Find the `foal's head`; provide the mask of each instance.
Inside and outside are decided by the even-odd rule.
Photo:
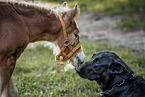
[[[79,15],[79,8],[76,4],[75,7],[71,9],[70,9],[67,11],[62,13],[61,16],[59,14],[58,17],[61,23],[61,30],[60,28],[59,33],[61,33],[57,39],[56,42],[57,46],[58,44],[59,49],[58,54],[60,54],[60,55],[59,58],[61,55],[64,60],[68,60],[69,59],[71,63],[75,66],[81,65],[84,61],[85,60],[85,56],[82,49],[81,45],[78,44],[80,44],[79,35],[79,30],[76,23],[74,19],[78,17]],[[63,7],[67,7],[66,3],[64,3],[60,6]],[[69,45],[69,46],[64,49],[64,45]],[[66,30],[66,34],[65,36],[64,30]],[[63,24],[62,22],[64,22],[64,26]],[[62,28],[65,27],[64,29]],[[63,49],[65,50],[62,50]]]
[[[80,44],[79,35],[79,30],[74,19],[78,17],[79,15],[79,8],[76,4],[74,7],[74,8],[69,9],[66,4],[66,2],[65,2],[60,6],[56,6],[56,8],[53,8],[48,10],[44,8],[35,7],[35,4],[34,6],[32,5],[30,6],[26,4],[22,3],[22,4],[17,3],[13,4],[17,10],[18,14],[20,14],[24,19],[29,28],[30,32],[29,35],[30,39],[28,39],[32,42],[40,40],[44,40],[54,42],[57,46],[58,47],[57,52],[57,58],[56,56],[57,61],[62,57],[63,60],[67,60],[70,59],[70,62],[75,66],[79,65],[83,63],[85,59],[84,52],[83,54],[82,48]]]
[[[64,2],[61,6],[57,6],[51,9],[48,9],[48,10],[44,8],[36,7],[35,6],[22,3],[23,4],[15,3],[14,5],[17,10],[18,14],[21,14],[23,17],[26,23],[29,27],[30,33],[29,32],[30,39],[28,39],[32,42],[40,40],[44,40],[54,42],[57,46],[58,47],[57,52],[57,61],[59,60],[62,55],[63,60],[67,60],[70,59],[70,62],[75,66],[79,65],[83,63],[85,59],[84,52],[83,54],[82,48],[80,44],[79,35],[79,30],[74,19],[78,17],[79,15],[79,8],[76,4],[74,7],[74,8],[69,9],[67,6],[66,2]]]

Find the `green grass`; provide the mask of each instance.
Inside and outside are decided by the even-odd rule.
[[[59,74],[56,73],[56,67],[55,58],[53,54],[51,49],[48,48],[50,47],[45,47],[41,45],[38,45],[37,47],[33,49],[27,48],[18,61],[14,72],[14,77],[16,85],[18,89],[18,93],[19,97],[98,97],[99,94],[100,96],[101,89],[100,91],[99,87],[95,81],[88,81],[90,80],[80,78],[76,73],[74,69],[65,72],[64,69],[65,64],[61,66],[61,73]],[[112,51],[119,55],[129,66],[135,73],[137,75],[141,75],[144,79],[145,77],[145,54],[141,54],[137,55],[134,54],[131,49],[126,49],[107,45],[94,42],[82,42],[83,49],[86,56],[86,61],[88,61],[91,57],[93,53],[100,51]]]
[[[144,31],[145,29],[145,18],[144,17],[132,16],[132,18],[130,18],[129,16],[127,17],[122,18],[120,22],[117,24],[116,28],[122,29],[124,32],[132,31],[141,30],[139,31]]]

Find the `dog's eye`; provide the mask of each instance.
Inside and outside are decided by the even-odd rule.
[[[96,60],[96,64],[99,64],[98,60],[97,62]]]
[[[97,57],[94,61],[97,65],[99,65],[99,61]]]

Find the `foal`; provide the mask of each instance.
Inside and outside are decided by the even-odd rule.
[[[55,43],[58,47],[61,52],[64,46],[64,44],[69,44],[69,47],[66,47],[63,52],[60,53],[61,55],[59,55],[57,59],[62,55],[62,59],[63,58],[65,57],[64,61],[70,59],[70,63],[71,61],[73,65],[81,64],[85,59],[84,53],[83,52],[81,46],[80,46],[76,49],[75,47],[79,44],[80,44],[79,37],[79,31],[76,25],[74,18],[78,17],[79,15],[79,9],[77,5],[76,4],[74,8],[70,9],[69,10],[66,4],[67,3],[64,3],[54,11],[54,9],[47,9],[43,7],[42,8],[34,4],[30,4],[22,2],[21,3],[15,2],[0,2],[0,96],[3,97],[17,97],[17,91],[15,86],[13,82],[12,75],[13,72],[15,67],[16,61],[23,52],[27,45],[31,42],[39,41],[44,40]],[[64,39],[64,30],[66,30],[66,35],[67,39],[68,40]],[[68,55],[69,53],[69,58],[68,56],[67,59],[65,55]],[[66,9],[64,10],[61,9]]]

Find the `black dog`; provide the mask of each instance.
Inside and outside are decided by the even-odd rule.
[[[83,78],[86,78],[90,80],[96,80],[99,85],[101,89],[102,91],[103,89],[103,93],[102,97],[145,97],[145,81],[142,77],[138,76],[135,77],[132,70],[127,66],[125,62],[118,57],[115,53],[109,52],[99,52],[95,54],[94,54],[90,60],[91,61],[86,62],[78,69],[76,69],[77,73]]]

